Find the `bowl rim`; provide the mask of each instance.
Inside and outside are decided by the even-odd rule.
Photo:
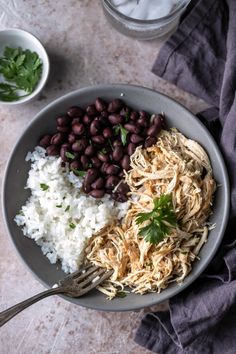
[[[107,89],[118,88],[122,94],[122,89],[130,88],[147,91],[154,92],[168,100],[176,104],[181,108],[187,111],[197,122],[204,129],[207,136],[210,140],[219,155],[219,160],[222,167],[226,193],[225,194],[225,199],[224,204],[225,206],[223,222],[220,226],[219,234],[221,234],[214,246],[213,250],[205,263],[201,265],[201,269],[195,275],[193,279],[188,279],[185,283],[185,279],[181,285],[174,288],[170,296],[166,296],[166,298],[160,301],[154,300],[145,305],[134,305],[130,308],[114,309],[112,305],[112,301],[107,301],[106,308],[104,309],[95,304],[91,305],[82,304],[78,303],[76,298],[72,298],[65,295],[58,295],[66,300],[79,306],[95,310],[111,312],[122,312],[139,310],[148,307],[154,306],[173,297],[181,292],[195,281],[197,280],[207,267],[215,255],[223,239],[226,227],[228,223],[230,206],[230,189],[228,173],[222,154],[217,144],[210,133],[201,121],[197,120],[196,116],[182,104],[167,95],[160,92],[143,86],[117,83],[118,84],[103,84],[85,87],[71,91],[64,95],[59,97],[51,102],[36,114],[32,120],[28,123],[13,147],[8,158],[3,177],[1,202],[4,224],[13,245],[17,252],[18,256],[37,280],[48,289],[51,287],[35,273],[21,254],[10,231],[10,227],[7,218],[5,205],[7,200],[5,192],[6,188],[8,171],[10,167],[12,158],[22,139],[32,124],[41,119],[41,116],[50,108],[71,96],[95,90],[99,92],[99,89]]]
[[[39,38],[30,32],[19,28],[8,28],[6,29],[0,30],[0,36],[5,33],[10,32],[15,33],[16,38],[19,35],[29,39],[29,41],[34,42],[38,45],[43,53],[45,58],[43,60],[40,56],[40,58],[42,61],[45,71],[44,75],[42,75],[34,91],[29,95],[19,100],[9,102],[0,100],[0,105],[7,105],[5,106],[17,105],[25,103],[36,97],[42,90],[46,84],[49,76],[50,68],[50,62],[49,57],[45,48]]]

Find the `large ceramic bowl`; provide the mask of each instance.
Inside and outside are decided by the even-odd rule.
[[[51,265],[34,241],[23,236],[21,229],[14,223],[14,218],[29,196],[29,191],[24,189],[30,165],[24,161],[28,151],[32,151],[37,144],[39,137],[44,134],[55,130],[55,117],[64,112],[70,106],[75,105],[86,106],[95,100],[97,96],[108,100],[121,97],[129,105],[137,109],[142,109],[151,113],[158,112],[165,112],[168,126],[177,128],[188,137],[196,140],[205,148],[209,155],[213,168],[215,178],[219,186],[215,195],[214,212],[210,220],[217,225],[210,233],[208,241],[203,247],[200,253],[200,260],[195,262],[192,271],[181,286],[173,284],[159,294],[153,293],[141,296],[133,293],[124,298],[116,298],[110,302],[105,296],[96,290],[80,298],[76,299],[64,297],[69,301],[79,305],[99,310],[116,311],[134,310],[154,305],[168,299],[181,291],[191,284],[204,270],[214,255],[222,240],[228,218],[229,204],[229,189],[227,173],[221,154],[215,142],[204,126],[200,123],[196,117],[181,105],[169,98],[155,91],[140,87],[127,85],[105,85],[81,89],[70,93],[54,101],[41,111],[30,123],[14,148],[8,163],[3,184],[3,207],[6,224],[11,238],[19,254],[33,274],[48,288],[66,275],[60,269],[60,265]]]

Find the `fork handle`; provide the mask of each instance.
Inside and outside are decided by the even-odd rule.
[[[49,296],[61,293],[65,293],[63,287],[59,287],[57,288],[50,289],[40,293],[9,308],[1,312],[0,313],[0,327],[2,326],[21,311],[44,298],[48,297]]]

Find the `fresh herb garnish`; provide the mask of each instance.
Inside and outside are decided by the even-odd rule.
[[[56,205],[57,208],[62,208],[62,205]]]
[[[104,148],[100,150],[100,153],[105,154],[107,153],[107,149],[105,148]]]
[[[70,205],[68,205],[65,210],[65,211],[69,211],[70,207]]]
[[[83,177],[85,176],[86,172],[81,170],[75,169],[73,167],[72,171],[78,175],[78,176]]]
[[[137,215],[136,222],[137,224],[141,224],[146,221],[150,221],[147,225],[139,229],[139,233],[146,241],[151,243],[156,244],[162,241],[170,232],[171,228],[177,225],[177,221],[175,213],[173,209],[172,199],[170,194],[163,194],[158,198],[154,198],[153,202],[154,206],[153,211],[146,213],[140,213]]]
[[[46,191],[49,187],[49,186],[43,183],[40,183],[40,186],[43,191]]]
[[[125,113],[124,117],[125,115],[125,120],[127,123],[130,117],[130,113],[129,112],[125,112]]]
[[[120,124],[116,126],[115,129],[115,135],[118,135],[120,133],[121,140],[124,147],[126,144],[127,139],[127,135],[129,132]]]
[[[69,226],[71,229],[75,229],[76,225],[74,223],[70,223]]]
[[[75,157],[75,155],[69,152],[67,152],[66,151],[65,156],[70,159],[74,159]]]
[[[24,50],[21,48],[14,48],[6,47],[4,51],[3,57],[0,58],[0,73],[6,81],[0,84],[0,99],[3,101],[8,101],[8,102],[17,100],[30,94],[33,92],[41,77],[42,71],[42,62],[37,53],[29,50]],[[23,95],[18,92],[23,90],[24,91]]]
[[[121,291],[120,291],[116,293],[116,297],[123,298],[127,296],[127,294],[125,292]]]

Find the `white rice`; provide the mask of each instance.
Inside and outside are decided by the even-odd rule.
[[[84,255],[84,251],[88,238],[98,231],[106,225],[116,219],[120,219],[124,217],[128,208],[128,203],[120,203],[113,201],[108,194],[100,199],[95,199],[81,192],[82,178],[76,176],[66,168],[61,167],[61,158],[55,157],[49,157],[45,155],[45,150],[40,147],[36,147],[34,152],[27,154],[26,161],[31,161],[31,167],[25,189],[31,189],[31,196],[15,218],[17,225],[22,227],[24,235],[35,240],[51,263],[56,263],[59,259],[62,265],[62,269],[66,272],[72,272],[76,270],[83,261]]]

